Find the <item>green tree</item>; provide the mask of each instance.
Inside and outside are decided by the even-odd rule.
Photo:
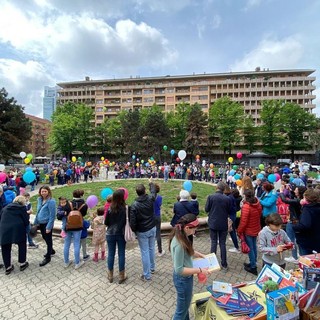
[[[264,152],[270,155],[276,156],[280,156],[285,148],[284,144],[285,142],[285,138],[283,134],[282,125],[280,117],[284,102],[277,100],[263,100],[263,105],[260,116],[263,122],[260,128],[261,135],[262,147]]]
[[[294,160],[294,156],[295,150],[310,150],[313,146],[309,136],[316,132],[317,128],[317,120],[314,114],[309,113],[297,104],[291,103],[285,103],[281,109],[280,120],[282,124],[282,131],[286,140],[285,149],[291,151],[291,159]]]
[[[52,147],[52,150],[58,152],[71,158],[73,151],[81,151],[86,158],[91,150],[92,150],[94,141],[94,124],[92,120],[94,120],[93,110],[84,104],[76,104],[72,102],[67,102],[65,105],[58,106],[52,117],[53,124],[49,139]]]
[[[195,104],[191,106],[191,111],[188,118],[185,142],[185,148],[187,152],[191,155],[191,161],[195,153],[202,153],[207,145],[208,141],[207,126],[207,116],[202,110],[200,104]]]
[[[244,122],[243,133],[244,144],[245,148],[249,151],[249,153],[255,152],[257,148],[257,144],[259,141],[259,129],[255,124],[253,119],[252,116],[250,116],[245,118]]]
[[[11,158],[13,154],[16,154],[22,151],[26,145],[26,144],[32,135],[31,125],[31,121],[26,117],[23,111],[24,109],[23,107],[17,104],[16,100],[12,97],[8,99],[8,94],[4,87],[0,91],[0,159],[7,160]]]
[[[224,97],[215,101],[213,105],[209,109],[209,117],[208,121],[209,137],[212,142],[216,144],[219,143],[219,148],[223,150],[224,154],[224,158],[226,158],[226,153],[231,154],[231,151],[237,143],[238,144],[241,140],[241,132],[244,120],[244,115],[243,106],[237,102],[233,101],[228,97]]]

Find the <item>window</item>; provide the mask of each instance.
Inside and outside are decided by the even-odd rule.
[[[143,94],[153,94],[154,90],[152,89],[144,89],[143,92]]]

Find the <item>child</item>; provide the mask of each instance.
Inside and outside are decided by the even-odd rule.
[[[90,221],[84,219],[83,222],[83,227],[81,235],[81,241],[80,246],[82,247],[83,259],[85,261],[87,261],[90,257],[89,253],[88,255],[87,252],[87,241],[88,231],[87,231],[90,226]]]
[[[101,260],[105,260],[106,235],[106,227],[104,223],[104,207],[101,207],[97,209],[97,215],[93,220],[91,226],[93,230],[92,244],[95,246],[94,253],[93,261],[98,262],[98,258],[99,248],[100,246],[101,252]]]
[[[59,204],[57,210],[57,219],[62,221],[61,233],[60,234],[62,238],[65,238],[66,236],[66,222],[68,213],[72,210],[71,209],[69,202],[68,202],[66,197],[59,197]]]
[[[191,194],[190,192],[191,202],[191,203],[195,210],[192,212],[196,213],[196,211],[199,215],[199,203],[197,199],[197,193],[193,192]]]
[[[270,266],[274,263],[285,269],[286,264],[282,254],[285,249],[286,251],[285,245],[292,243],[290,239],[286,233],[282,228],[282,220],[281,216],[277,213],[272,213],[265,218],[266,225],[260,232],[258,236],[258,245],[259,251],[263,252],[262,260],[263,258],[263,265],[270,265]]]
[[[33,240],[30,234],[31,226],[30,222],[26,229],[27,235],[28,245],[28,249],[37,249],[39,246],[33,242]],[[27,212],[30,216],[33,212],[32,207],[32,205],[30,202],[30,194],[26,192],[25,191],[24,196],[26,199],[26,204]]]
[[[106,202],[104,206],[104,219],[105,221],[106,217],[108,210],[110,207],[112,200],[112,195],[109,195],[106,200]]]

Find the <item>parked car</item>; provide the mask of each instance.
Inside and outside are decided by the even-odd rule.
[[[320,168],[320,166],[318,165],[313,165],[309,163],[305,162],[302,162],[302,166],[304,171],[312,171],[317,172]],[[290,166],[291,169],[295,168],[295,167],[300,165],[293,163]]]

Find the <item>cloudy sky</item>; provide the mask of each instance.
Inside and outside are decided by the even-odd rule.
[[[207,72],[252,71],[257,67],[273,69],[302,68],[319,69],[320,61],[320,40],[319,36],[320,24],[320,0],[315,0],[140,0],[0,0],[0,87],[5,87],[9,94],[25,107],[25,112],[42,117],[42,99],[44,85],[54,86],[57,82],[81,80],[86,76],[96,79],[119,78],[139,75],[144,76],[183,75]],[[318,69],[314,75],[318,78],[316,84],[320,88],[320,75]],[[320,115],[320,100],[318,96],[316,112]],[[320,90],[316,89],[316,94],[320,97]]]

